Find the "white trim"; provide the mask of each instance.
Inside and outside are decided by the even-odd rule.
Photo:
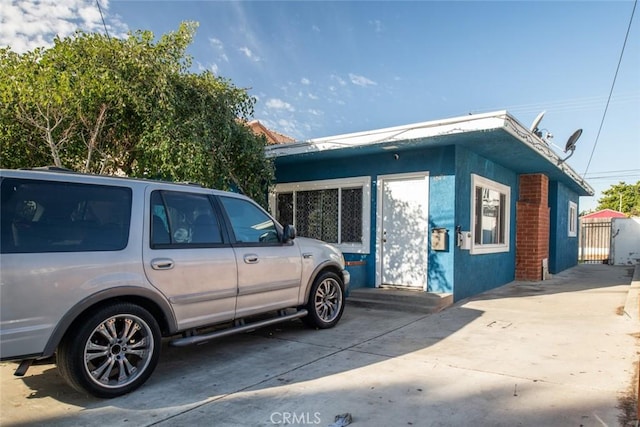
[[[371,195],[371,177],[367,176],[356,177],[313,181],[306,181],[276,184],[269,193],[269,208],[274,218],[276,211],[276,197],[277,193],[284,193],[300,191],[308,191],[328,189],[339,189],[362,188],[362,243],[350,243],[332,244],[346,253],[351,253],[370,254],[370,225]],[[341,218],[339,214],[338,221],[340,225]]]
[[[568,165],[565,161],[561,160],[561,156],[552,150],[551,146],[545,141],[526,128],[515,119],[507,114],[504,124],[504,128],[507,132],[521,141],[525,145],[526,145],[543,156],[558,169],[572,180],[586,192],[591,195],[595,194],[593,188],[572,168]]]
[[[577,203],[569,200],[568,205],[568,237],[577,237],[578,221],[578,212]],[[572,220],[572,216],[571,214],[573,210],[573,222]]]
[[[520,123],[505,110],[486,113],[469,115],[386,128],[319,138],[294,143],[270,145],[265,148],[265,154],[268,158],[341,149],[352,147],[378,145],[383,149],[391,149],[394,142],[400,143],[404,141],[427,139],[438,136],[499,129],[503,129],[535,152],[542,156],[587,193],[593,195],[595,190],[555,152],[548,143],[536,135],[529,129]],[[424,145],[436,144],[438,141],[425,141]]]
[[[382,246],[382,222],[383,196],[382,191],[385,180],[396,180],[416,178],[424,178],[427,182],[427,199],[428,201],[429,181],[429,174],[428,170],[423,172],[403,173],[396,174],[380,175],[377,176],[376,187],[377,191],[376,198],[376,227],[375,246],[377,249],[375,253],[375,287],[380,287],[382,283]],[[426,276],[424,291],[428,290],[428,265],[425,266]],[[431,206],[427,203],[427,211]],[[427,263],[428,261],[428,252],[427,254]],[[428,235],[426,239],[430,239]]]
[[[471,207],[470,212],[471,247],[470,254],[482,254],[506,252],[510,251],[510,228],[511,206],[511,188],[505,185],[475,174],[471,174]],[[475,243],[475,224],[476,202],[476,188],[477,186],[497,191],[505,195],[504,228],[504,236],[505,242],[500,244],[480,245]]]
[[[277,144],[266,147],[265,152],[267,157],[274,157],[360,146],[427,138],[442,135],[479,131],[503,128],[508,114],[506,110],[494,112],[462,116],[393,127],[313,139],[306,141],[287,144]]]

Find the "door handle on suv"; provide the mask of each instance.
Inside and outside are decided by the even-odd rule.
[[[258,263],[259,260],[258,255],[254,254],[247,254],[245,255],[244,256],[244,261],[245,263],[250,264]]]
[[[172,259],[166,258],[156,258],[151,261],[151,267],[155,270],[168,270],[173,268],[174,267],[174,263]]]

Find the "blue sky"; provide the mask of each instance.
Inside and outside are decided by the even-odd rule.
[[[561,152],[568,137],[579,127],[584,130],[569,164],[596,189],[596,197],[582,198],[580,210],[595,208],[600,191],[619,181],[634,182],[640,180],[640,13],[636,10],[606,116],[602,121],[634,7],[634,1],[456,1],[366,2],[362,1],[246,2],[201,1],[99,1],[109,33],[114,37],[136,29],[152,30],[157,36],[176,29],[183,20],[197,21],[200,26],[189,52],[194,58],[193,72],[208,69],[246,89],[258,99],[254,117],[273,129],[301,140],[505,109],[528,127],[539,112],[547,111],[540,127],[553,134],[552,144]],[[104,32],[96,1],[74,0],[36,1],[0,0],[0,44],[22,51],[51,43],[54,34],[69,35],[75,28]]]

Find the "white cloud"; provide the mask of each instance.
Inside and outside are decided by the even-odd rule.
[[[370,20],[368,23],[374,27],[374,31],[377,33],[378,33],[382,32],[383,28],[382,24],[380,20]]]
[[[273,120],[261,117],[260,122],[268,128],[275,131],[289,136],[295,138],[301,138],[301,133],[299,130],[299,125],[296,120],[282,119],[284,118]]]
[[[212,46],[213,47],[218,50],[224,50],[224,45],[222,41],[216,38],[209,38],[209,41]]]
[[[310,80],[306,78],[302,78],[301,80],[301,84],[305,85],[309,85],[310,84]]]
[[[296,111],[295,110],[295,108],[290,104],[280,99],[276,98],[272,98],[268,100],[267,100],[265,105],[269,109],[284,110],[292,112]]]
[[[41,46],[47,48],[53,46],[53,40],[56,35],[62,38],[73,35],[77,29],[87,32],[106,32],[98,7],[94,1],[80,0],[2,0],[2,16],[0,28],[0,46],[9,46],[14,52],[23,53]],[[106,25],[106,30],[110,36],[118,38],[126,36],[128,28],[117,16],[109,15],[109,0],[100,0],[100,5]]]
[[[368,86],[377,85],[377,83],[363,76],[354,74],[353,73],[349,73],[349,77],[351,82],[355,85],[364,87]]]
[[[243,53],[246,57],[255,62],[259,62],[261,59],[261,58],[253,53],[248,47],[244,46],[239,49],[239,51]]]
[[[330,76],[331,80],[337,81],[336,82],[341,86],[346,86],[347,82],[343,79],[337,75],[333,74]]]
[[[209,42],[212,47],[216,53],[218,58],[223,61],[225,62],[229,62],[228,56],[227,56],[224,45],[222,41],[216,38],[209,38]]]
[[[315,100],[319,99],[319,97],[311,93],[308,93],[308,97],[313,100]]]
[[[316,109],[309,109],[308,112],[309,113],[315,116],[320,116],[324,114],[324,112]]]

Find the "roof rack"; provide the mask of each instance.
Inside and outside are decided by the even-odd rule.
[[[24,168],[20,168],[24,170],[45,171],[55,172],[70,173],[78,173],[75,171],[67,168],[55,166],[41,166],[43,167]]]

